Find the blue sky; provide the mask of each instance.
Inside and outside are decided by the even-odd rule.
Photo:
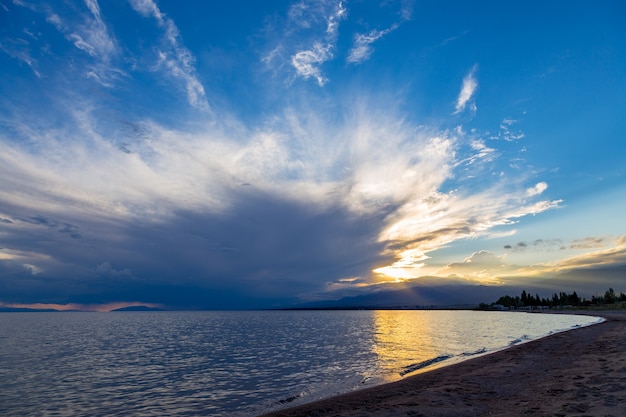
[[[142,0],[45,2],[0,0],[0,303],[5,306],[52,305],[62,308],[106,309],[137,303],[175,308],[234,308],[274,306],[360,294],[428,277],[477,284],[515,286],[596,295],[611,286],[625,292],[626,250],[626,117],[626,8],[622,2],[462,2],[362,1],[186,2]]]

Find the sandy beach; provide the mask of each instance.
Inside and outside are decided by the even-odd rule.
[[[606,318],[606,322],[553,335],[494,353],[404,379],[400,381],[357,391],[308,404],[267,414],[263,417],[314,416],[379,417],[459,416],[626,416],[626,312],[590,312],[589,314]]]

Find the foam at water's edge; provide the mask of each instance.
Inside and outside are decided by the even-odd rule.
[[[484,347],[475,351],[469,352],[464,352],[458,356],[462,356],[464,357],[477,355],[485,353],[487,353],[487,349]]]
[[[401,376],[411,373],[429,366],[442,361],[449,359],[453,357],[452,355],[442,355],[417,363],[406,366],[404,368],[399,374]]]

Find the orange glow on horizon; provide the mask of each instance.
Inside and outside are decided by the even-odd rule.
[[[109,312],[116,309],[134,306],[144,306],[154,308],[160,308],[164,306],[159,304],[136,302],[118,302],[102,304],[87,304],[73,303],[65,304],[43,303],[33,303],[29,304],[15,303],[6,303],[0,302],[0,307],[13,308],[42,309],[51,309],[59,311],[70,311],[93,312]]]

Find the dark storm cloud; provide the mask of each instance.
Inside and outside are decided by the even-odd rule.
[[[72,238],[76,239],[80,239],[81,237],[80,233],[78,232],[79,228],[75,225],[69,223],[57,221],[56,219],[38,214],[38,215],[33,216],[25,218],[19,218],[20,221],[31,224],[46,227],[57,230],[60,233],[66,234]]]
[[[155,249],[162,264],[160,269],[170,270],[165,276],[186,276],[185,280],[191,284],[224,290],[236,290],[241,293],[265,297],[296,295],[321,288],[322,284],[333,279],[369,273],[370,269],[382,260],[379,254],[382,250],[382,245],[376,241],[380,218],[354,218],[344,210],[336,208],[319,211],[306,206],[262,195],[246,195],[223,216],[212,216],[188,212],[179,212],[176,217],[159,236],[152,237],[155,229],[144,229],[142,238],[149,242],[160,237],[165,245]]]
[[[7,241],[8,246],[25,252],[3,263],[3,298],[17,297],[22,302],[41,302],[44,295],[46,302],[102,303],[124,300],[138,300],[192,308],[226,308],[230,306],[244,307],[245,300],[258,299],[270,302],[321,289],[326,282],[350,276],[366,274],[381,260],[382,244],[375,240],[383,219],[374,217],[357,217],[340,208],[323,209],[270,196],[248,192],[239,196],[230,209],[220,215],[180,211],[165,221],[154,222],[150,219],[112,224],[89,223],[86,219],[79,224],[86,237],[73,243],[63,242],[56,231],[62,230],[67,222],[38,215],[28,217],[30,224],[47,226],[30,232],[30,242],[14,234]],[[21,266],[21,264],[37,265],[41,272]],[[38,251],[46,253],[46,257],[37,258]]]

